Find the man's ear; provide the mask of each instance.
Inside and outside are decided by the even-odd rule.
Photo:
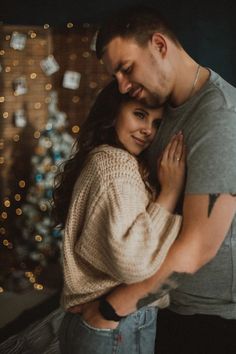
[[[154,32],[151,38],[151,44],[155,50],[158,50],[160,54],[160,55],[165,56],[167,51],[167,43],[166,39],[164,35],[158,32]]]

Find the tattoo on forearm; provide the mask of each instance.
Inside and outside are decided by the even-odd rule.
[[[143,298],[138,300],[137,305],[137,309],[146,306],[151,303],[159,299],[165,295],[170,291],[176,288],[187,278],[191,276],[190,274],[184,273],[180,273],[174,272],[170,277],[166,279],[166,280],[158,289],[154,289],[151,293],[149,293]]]
[[[217,199],[219,198],[220,194],[209,194],[209,199],[208,212],[208,216],[209,218],[212,211]]]

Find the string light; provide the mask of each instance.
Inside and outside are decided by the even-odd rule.
[[[26,184],[24,180],[20,180],[18,184],[20,188],[25,188],[25,186]]]
[[[73,28],[74,24],[73,26],[73,23],[69,22],[68,24],[67,22],[67,28]]]
[[[1,215],[2,219],[5,219],[3,220],[7,219],[8,215],[6,212],[2,212]]]
[[[41,108],[41,104],[42,103],[38,102],[34,104],[34,108],[36,109],[40,109]]]
[[[85,58],[86,58],[90,57],[90,53],[86,51],[87,52],[83,52],[82,56]]]
[[[19,216],[22,215],[22,209],[21,208],[17,208],[15,212],[17,213],[15,214]]]
[[[80,129],[78,125],[74,125],[72,128],[72,132],[74,133],[78,133]]]
[[[3,103],[5,101],[5,97],[1,96],[0,99],[0,103]]]
[[[43,290],[43,288],[44,288],[42,284],[35,283],[34,286],[35,289],[38,290]]]
[[[16,201],[20,201],[21,199],[21,198],[20,194],[15,194],[14,198]]]
[[[43,239],[41,235],[37,235],[36,234],[35,239],[37,242],[42,242]]]
[[[13,137],[13,141],[16,142],[18,142],[20,140],[20,136],[17,134],[16,133]]]
[[[11,71],[11,67],[10,66],[6,66],[5,69],[6,74],[7,73]]]
[[[41,134],[40,133],[39,131],[35,131],[34,133],[34,137],[35,139],[39,139]]]
[[[8,208],[8,206],[9,208],[11,204],[10,200],[5,200],[4,202],[4,206]]]
[[[35,79],[37,76],[37,74],[35,73],[31,73],[30,77],[31,79]]]
[[[4,164],[5,162],[5,158],[4,157],[0,157],[0,164]]]
[[[3,293],[4,291],[4,290],[1,286],[0,288],[0,293]]]
[[[50,25],[48,24],[44,24],[43,28],[44,26],[44,29],[49,29]]]
[[[52,84],[49,83],[45,85],[45,90],[47,90],[48,91],[52,89]]]
[[[5,51],[4,50],[0,50],[0,54],[1,56],[5,55]]]

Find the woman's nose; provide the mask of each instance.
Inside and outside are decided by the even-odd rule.
[[[141,133],[145,135],[151,135],[152,133],[152,127],[150,125],[146,125],[141,128]]]

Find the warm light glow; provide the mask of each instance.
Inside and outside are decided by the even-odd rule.
[[[43,236],[37,235],[36,234],[35,239],[37,242],[41,242],[43,238],[41,237]]]
[[[20,194],[15,194],[15,196],[14,197],[16,201],[20,201],[21,199],[21,198]]]
[[[6,212],[2,212],[1,215],[2,219],[7,219],[8,215]]]
[[[6,231],[4,227],[1,227],[0,230],[0,234],[3,235],[7,232]]]
[[[34,286],[35,289],[38,290],[43,290],[43,285],[41,284],[35,283]]]
[[[41,104],[42,103],[38,102],[34,104],[34,108],[36,109],[40,109],[41,108]]]
[[[34,138],[38,139],[39,137],[40,139],[40,132],[39,131],[35,131],[34,134]]]
[[[10,204],[11,206],[10,200],[5,200],[4,203],[5,208],[6,207],[10,207]]]
[[[73,23],[69,22],[68,24],[67,22],[67,28],[72,28],[73,27]]]
[[[0,99],[0,103],[4,102],[5,101],[5,97],[1,96]]]
[[[31,79],[35,79],[37,76],[37,74],[35,73],[31,73],[30,77]]]
[[[18,216],[22,215],[22,209],[18,208],[16,209],[16,213]]]
[[[4,50],[0,50],[0,55],[4,55],[5,53],[5,51]]]
[[[16,133],[13,137],[13,141],[16,142],[18,142],[20,140],[20,136],[17,134]]]
[[[93,89],[97,87],[99,85],[97,83],[93,81],[94,82],[90,82],[89,85],[89,87]]]
[[[6,118],[4,119],[8,118],[9,114],[8,112],[4,112],[3,114],[3,118]]]
[[[52,89],[52,84],[49,83],[45,85],[45,90],[47,90],[48,91]]]
[[[7,73],[11,71],[11,67],[10,66],[6,66],[5,68],[5,72],[7,72]]]
[[[72,99],[73,104],[74,103],[78,103],[80,101],[80,97],[78,96],[74,96]]]
[[[34,32],[33,31],[30,35],[30,36],[32,39],[36,38],[37,34]]]
[[[74,133],[78,133],[80,129],[79,126],[76,125],[72,127],[72,132]]]
[[[49,24],[44,24],[44,29],[47,29],[51,26]]]
[[[5,160],[5,158],[4,157],[0,157],[0,164],[4,164]]]
[[[31,272],[25,272],[25,276],[29,278],[33,276],[33,273]]]
[[[26,184],[24,180],[20,180],[18,184],[20,188],[24,188]]]
[[[3,245],[6,246],[10,245],[9,244],[9,241],[6,239],[3,240]]]
[[[88,58],[90,55],[90,53],[86,51],[87,52],[83,52],[82,56],[85,58]]]

